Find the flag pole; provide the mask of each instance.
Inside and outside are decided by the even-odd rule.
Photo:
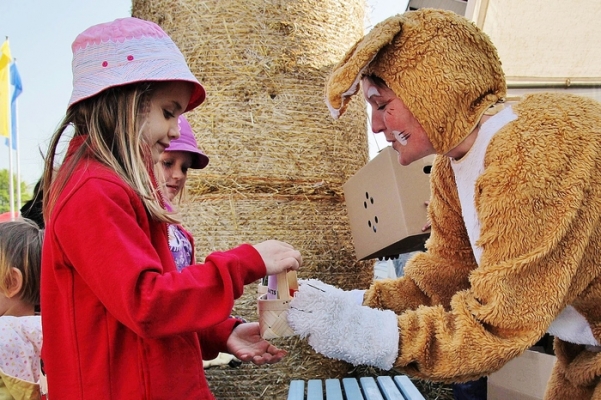
[[[14,116],[15,120],[11,122],[11,127],[14,127],[15,133],[14,137],[15,141],[14,145],[16,157],[17,188],[17,192],[16,209],[20,211],[22,204],[21,182],[20,163],[20,153],[18,121],[18,106],[17,99],[14,99],[14,103],[15,111]],[[11,118],[13,117],[12,112],[12,99],[11,102]],[[17,58],[13,58],[13,63],[16,63]],[[11,130],[11,139],[13,135]]]
[[[9,195],[10,213],[11,221],[15,221],[14,186],[13,174],[12,145],[12,136],[10,132],[11,120],[10,121],[11,115],[11,103],[9,100],[7,103],[7,113],[9,132],[8,136],[9,146],[8,145],[9,151]],[[10,74],[10,67],[7,67],[7,72],[9,79],[7,79],[7,92],[10,100],[11,87]],[[6,41],[8,41],[8,36],[6,36]]]

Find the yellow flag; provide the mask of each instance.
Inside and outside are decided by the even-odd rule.
[[[9,120],[10,112],[10,77],[9,72],[12,59],[8,39],[2,45],[0,52],[0,136],[9,137],[10,131],[10,118]]]

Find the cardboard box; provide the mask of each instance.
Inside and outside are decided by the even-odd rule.
[[[401,166],[398,161],[398,155],[392,147],[386,147],[374,158],[362,168],[343,185],[347,210],[357,259],[362,260],[377,258],[393,257],[403,253],[421,249],[429,233],[420,231],[428,219],[425,203],[430,197],[429,175],[434,156],[418,160],[407,166]]]
[[[537,351],[527,350],[524,354],[510,361],[500,370],[492,374],[488,378],[487,391],[487,400],[542,400],[544,396],[545,390],[553,367],[556,361],[556,356],[543,353]]]

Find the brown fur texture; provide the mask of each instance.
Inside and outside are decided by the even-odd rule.
[[[343,60],[333,69],[326,87],[326,100],[331,108],[343,113],[350,99],[359,89],[358,81],[362,75],[374,74],[383,79],[404,103],[422,125],[438,153],[443,154],[458,145],[472,130],[487,109],[505,96],[506,91],[504,74],[496,50],[487,35],[466,19],[450,11],[431,9],[420,9],[389,18],[377,25],[349,51]]]
[[[564,308],[570,304],[586,319],[597,342],[601,343],[601,104],[591,99],[567,94],[542,93],[527,96],[512,107],[518,118],[504,126],[491,140],[484,159],[484,171],[477,180],[474,200],[480,228],[479,246],[483,251],[479,265],[475,260],[465,226],[450,158],[438,155],[432,169],[429,213],[432,229],[426,252],[416,255],[406,265],[404,278],[378,281],[366,292],[364,305],[396,311],[399,327],[399,354],[394,367],[415,377],[446,382],[466,381],[494,372],[537,342]],[[327,84],[326,95],[329,107],[342,113],[351,96],[358,91],[358,79],[365,74],[373,74],[383,79],[421,123],[438,153],[443,154],[461,142],[474,128],[487,108],[505,96],[505,82],[495,48],[486,36],[465,19],[449,12],[423,9],[387,19],[377,26],[352,48],[334,70]],[[546,400],[601,399],[601,353],[556,339],[557,362],[547,389]]]
[[[400,334],[400,351],[396,367],[418,377],[449,382],[467,380],[493,372],[534,344],[546,331],[550,324],[564,307],[571,304],[588,320],[597,341],[601,342],[601,160],[601,103],[578,96],[546,93],[528,96],[513,108],[518,117],[496,134],[488,148],[485,159],[485,171],[476,182],[476,205],[481,227],[479,245],[483,250],[480,267],[475,262],[464,226],[453,174],[448,157],[438,156],[431,174],[432,195],[429,212],[432,223],[432,233],[425,252],[408,261],[403,278],[375,283],[366,294],[365,305],[394,310],[398,315]],[[565,393],[571,393],[570,399],[590,399],[594,391],[600,392],[601,354],[586,351],[584,346],[570,344],[557,340],[558,361],[547,392],[547,399],[565,399]]]

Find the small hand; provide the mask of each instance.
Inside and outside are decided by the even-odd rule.
[[[267,272],[266,275],[275,275],[281,272],[292,270],[298,270],[302,264],[302,257],[299,251],[293,248],[290,244],[276,240],[268,240],[263,242],[259,243],[254,246],[261,256],[265,264]]]
[[[251,362],[257,365],[278,363],[287,353],[287,352],[272,345],[261,337],[258,321],[251,323],[243,323],[237,326],[232,332],[227,341],[227,346],[228,352],[234,355],[240,360],[244,362]]]

